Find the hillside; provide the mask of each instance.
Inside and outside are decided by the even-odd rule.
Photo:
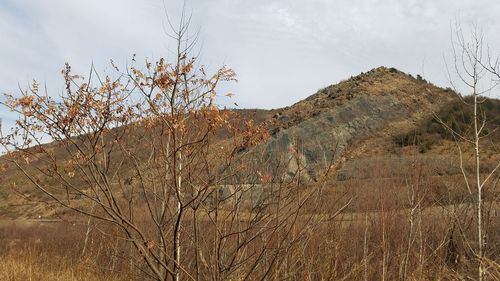
[[[305,99],[285,108],[270,110],[251,109],[235,110],[244,118],[249,118],[269,129],[271,137],[266,141],[250,149],[262,153],[256,164],[275,172],[274,167],[278,162],[285,163],[286,172],[293,175],[300,168],[304,168],[302,179],[312,184],[325,169],[332,167],[331,180],[345,182],[374,178],[381,179],[399,179],[409,172],[417,157],[427,172],[433,175],[445,175],[455,179],[459,174],[456,150],[453,140],[433,116],[440,116],[444,122],[455,128],[467,131],[466,125],[471,116],[456,94],[450,90],[440,88],[420,78],[416,78],[393,68],[379,67],[322,89]],[[12,166],[6,165],[0,183],[0,213],[5,217],[30,217],[37,213],[50,214],[50,206],[42,204],[26,204],[26,198],[22,199],[11,191],[12,186],[23,189],[29,189],[30,183]],[[488,100],[483,108],[491,121],[488,128],[493,134],[487,151],[495,151],[499,138],[494,128],[499,126],[500,100]],[[140,128],[130,132],[138,137],[148,131]],[[491,156],[491,161],[498,161],[498,153],[485,153],[486,157]],[[218,142],[228,141],[228,135],[220,134]],[[68,156],[59,154],[58,161],[68,161]],[[57,152],[57,147],[51,144],[46,145]],[[363,184],[358,184],[351,189],[362,188]],[[465,166],[469,165],[466,159]]]
[[[286,153],[292,147],[297,146],[301,154],[299,162],[304,165],[312,176],[333,161],[336,167],[351,166],[345,162],[364,161],[374,156],[395,154],[393,140],[397,136],[414,131],[442,109],[458,100],[452,91],[439,88],[421,79],[417,79],[393,68],[380,67],[323,89],[302,101],[288,107],[277,110],[272,119],[265,122],[274,136],[263,146],[269,158],[280,158],[275,153]]]

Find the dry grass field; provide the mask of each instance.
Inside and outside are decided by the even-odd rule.
[[[473,225],[474,209],[472,204],[467,202],[457,203],[458,197],[449,198],[450,190],[433,192],[433,181],[451,180],[438,177],[422,177],[419,184],[413,185],[422,197],[421,205],[413,205],[408,199],[412,190],[400,179],[382,179],[333,181],[323,195],[330,204],[325,204],[321,212],[312,216],[314,222],[307,225],[306,235],[300,239],[299,244],[283,254],[283,261],[269,280],[400,280],[404,275],[405,280],[467,280],[474,277],[477,262],[468,247],[474,247],[474,228],[457,229],[462,226]],[[109,225],[93,221],[89,224],[66,214],[67,221],[42,219],[18,220],[4,220],[0,222],[0,280],[110,280],[143,280],[140,272],[127,261],[129,247],[112,234],[116,231]],[[500,206],[497,201],[486,202],[487,213],[488,249],[484,262],[487,266],[488,280],[500,280],[499,258],[500,254]],[[344,212],[333,218],[330,215],[350,198],[352,202]],[[302,213],[300,220],[309,220],[311,213]],[[206,232],[211,234],[210,224],[201,217],[200,222],[206,221]],[[89,237],[83,254],[85,237],[89,229]],[[252,215],[243,213],[240,218],[244,221]],[[293,229],[291,234],[298,233],[301,229]],[[192,253],[184,259],[193,258]],[[202,243],[206,248],[211,245]]]

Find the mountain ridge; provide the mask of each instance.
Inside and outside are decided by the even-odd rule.
[[[271,132],[272,138],[264,146],[267,153],[266,158],[280,158],[275,152],[287,154],[290,146],[298,145],[302,147],[301,155],[311,175],[321,170],[321,166],[326,167],[330,159],[340,167],[347,160],[346,156],[353,158],[366,153],[366,147],[371,147],[371,153],[378,144],[390,142],[396,135],[409,132],[416,129],[447,105],[456,101],[458,96],[450,90],[440,88],[420,78],[415,78],[394,68],[379,67],[321,89],[314,94],[290,106],[275,110],[273,118],[264,122]]]
[[[258,161],[270,163],[282,161],[288,162],[283,173],[292,175],[300,169],[304,171],[302,178],[308,183],[313,183],[325,169],[333,169],[332,180],[366,179],[372,177],[383,177],[398,176],[406,171],[406,167],[412,163],[416,153],[422,153],[422,158],[431,171],[451,175],[460,173],[456,165],[450,165],[456,157],[456,153],[453,142],[441,136],[422,152],[416,141],[408,141],[415,132],[424,130],[432,120],[446,108],[455,108],[457,103],[461,103],[459,96],[451,90],[438,87],[420,78],[406,74],[394,68],[379,67],[321,89],[308,97],[289,106],[272,110],[254,109],[239,109],[234,111],[269,130],[270,138],[249,149],[259,152],[261,156]],[[9,167],[0,181],[0,197],[10,199],[0,202],[0,210],[11,217],[24,216],[35,211],[46,210],[45,206],[25,207],[17,200],[12,199],[14,195],[8,192],[10,184],[29,185],[14,168]],[[494,101],[493,112],[500,110],[500,101]],[[382,165],[387,172],[380,172]],[[225,136],[217,141],[226,141]],[[400,141],[402,135],[405,141]]]

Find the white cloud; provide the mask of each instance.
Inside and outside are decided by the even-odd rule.
[[[450,24],[458,15],[466,25],[475,20],[482,27],[492,46],[500,47],[499,28],[500,1],[450,0],[362,0],[358,1],[344,0],[333,1],[325,0],[257,0],[253,1],[233,0],[187,0],[187,9],[193,12],[193,27],[201,27],[202,61],[212,67],[227,64],[237,70],[240,82],[232,87],[238,103],[243,106],[271,108],[288,105],[311,94],[319,88],[380,65],[394,66],[410,73],[425,72],[426,78],[447,87],[443,56],[449,49]],[[31,1],[26,0],[5,0],[0,5],[0,91],[16,91],[18,82],[24,85],[32,78],[47,81],[50,91],[56,93],[61,89],[59,71],[67,60],[79,71],[85,74],[92,60],[103,70],[111,58],[123,65],[133,53],[150,57],[168,56],[169,43],[163,29],[165,23],[164,6],[173,18],[181,12],[183,1],[167,0],[164,5],[162,0],[90,0],[86,1],[64,0]]]

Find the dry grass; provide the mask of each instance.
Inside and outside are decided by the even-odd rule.
[[[115,276],[117,274],[108,275],[95,273],[93,269],[88,265],[77,263],[72,263],[65,260],[64,257],[52,256],[53,257],[44,256],[43,253],[27,251],[20,251],[14,255],[0,256],[0,280],[9,281],[22,281],[26,280],[39,281],[45,281],[49,280],[54,281],[112,281],[129,280],[125,278],[119,278]]]
[[[0,280],[16,281],[33,280],[75,281],[79,280],[100,281],[111,281],[130,280],[130,274],[115,267],[116,270],[111,270],[109,256],[106,252],[105,245],[110,242],[106,238],[95,235],[88,250],[91,255],[82,255],[84,227],[63,222],[55,223],[40,223],[23,221],[5,222],[0,223]]]
[[[324,204],[320,210],[312,208],[307,210],[321,213],[314,225],[310,227],[296,245],[283,254],[268,280],[410,280],[414,281],[435,280],[475,280],[478,262],[470,248],[475,248],[473,195],[469,195],[459,175],[449,175],[437,176],[422,159],[415,158],[414,165],[394,171],[394,166],[382,165],[369,167],[371,174],[363,179],[358,178],[339,182],[333,181],[326,185],[323,195]],[[104,236],[97,228],[93,228],[87,253],[82,256],[83,238],[86,226],[67,223],[19,223],[0,223],[0,280],[144,280],[135,269],[117,257],[128,257],[125,246],[117,242],[114,236]],[[488,187],[486,210],[497,210],[490,213],[485,228],[489,234],[485,261],[489,281],[500,281],[500,228],[498,196],[498,186]],[[330,220],[327,216],[351,199],[353,199],[346,213]],[[421,204],[412,212],[411,196]],[[202,246],[208,249],[211,245],[209,236],[205,239]],[[208,223],[202,229],[208,233],[213,233]],[[188,252],[185,259],[192,258],[193,252]],[[294,229],[293,236],[302,229]],[[463,234],[458,230],[463,226]],[[359,165],[366,169],[368,165]],[[106,226],[99,226],[101,230]]]
[[[379,210],[368,212],[347,213],[332,220],[324,220],[309,230],[298,246],[291,248],[285,255],[282,263],[277,265],[272,280],[354,280],[381,280],[383,275],[386,280],[467,280],[474,277],[477,262],[468,251],[460,238],[455,236],[460,259],[455,263],[448,262],[451,219],[448,214],[453,205],[446,208],[433,206],[422,210],[422,222],[411,231],[414,240],[408,251],[409,232],[409,209],[391,209],[391,197],[381,197],[371,199],[379,204]],[[81,255],[85,225],[75,225],[62,222],[41,224],[33,223],[3,223],[0,228],[0,280],[96,280],[145,280],[138,273],[116,258],[115,253],[123,253],[123,245],[115,244],[113,237],[103,236],[101,232],[93,229],[91,242],[86,255]],[[490,245],[488,253],[490,258],[486,260],[490,281],[498,280],[499,245]],[[492,241],[499,241],[498,232],[500,225],[498,221],[493,220],[489,231]],[[406,273],[403,279],[402,274],[405,259],[407,259]],[[472,239],[474,233],[467,233]],[[454,206],[459,209],[467,206]]]

